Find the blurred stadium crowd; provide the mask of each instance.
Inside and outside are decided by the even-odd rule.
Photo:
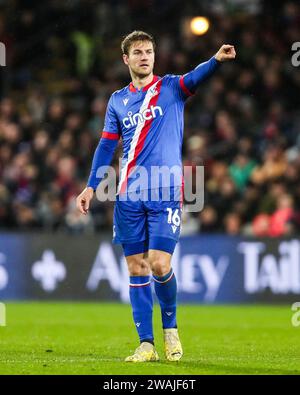
[[[157,42],[155,74],[183,74],[213,55],[223,42],[234,44],[237,52],[237,61],[225,65],[187,102],[185,114],[185,133],[183,151],[184,165],[205,165],[205,209],[199,213],[184,213],[182,234],[216,232],[234,235],[279,236],[300,233],[300,69],[291,65],[291,44],[300,40],[300,7],[298,2],[266,2],[254,1],[249,9],[244,1],[201,1],[131,0],[95,1],[91,0],[57,1],[2,1],[0,3],[0,39],[7,47],[7,67],[0,67],[1,87],[0,116],[0,225],[2,229],[69,231],[75,233],[111,230],[113,203],[100,203],[95,199],[90,213],[84,217],[75,210],[75,198],[85,186],[90,169],[92,157],[102,129],[107,102],[111,93],[129,83],[128,72],[121,59],[120,42],[124,35],[134,29],[146,30],[154,35]],[[187,25],[191,16],[205,14],[211,20],[211,29],[203,36],[192,36]],[[121,147],[115,157],[115,166],[121,153]]]

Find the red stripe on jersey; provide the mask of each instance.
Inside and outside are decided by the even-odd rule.
[[[103,131],[102,134],[102,138],[106,138],[112,140],[119,140],[119,134],[115,133],[111,133]]]
[[[143,88],[143,91],[147,91],[154,83],[158,81],[159,77],[155,75],[154,74],[152,81],[147,85]]]
[[[137,90],[134,86],[132,82],[129,84],[129,90],[132,92],[137,92]]]
[[[154,83],[158,81],[159,77],[155,75],[153,75],[153,78],[151,82],[144,87],[143,88],[142,90],[145,91],[147,91]],[[129,90],[132,92],[137,92],[137,87],[136,89],[132,82],[129,85]]]
[[[180,82],[180,86],[183,91],[187,96],[191,96],[195,94],[191,92],[186,86],[184,82],[184,76],[181,76],[179,82]]]
[[[135,148],[133,160],[128,164],[126,177],[120,189],[120,193],[124,193],[127,185],[128,177],[132,168],[136,165],[136,161],[138,156],[142,150],[149,130],[152,124],[153,120],[153,118],[149,119],[151,120],[146,120],[144,125],[139,136],[137,144]],[[157,94],[151,98],[147,107],[148,109],[152,107],[150,106],[155,106],[157,102],[159,97],[162,80],[160,80],[157,84],[156,86]]]

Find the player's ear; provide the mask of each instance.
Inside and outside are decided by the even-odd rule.
[[[123,60],[126,65],[128,65],[128,55],[124,54],[123,55]]]

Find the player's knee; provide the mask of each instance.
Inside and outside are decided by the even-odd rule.
[[[138,259],[131,259],[128,263],[128,269],[130,276],[145,276],[150,274],[150,268],[148,262],[144,259],[140,259],[136,258]]]
[[[159,276],[160,277],[165,275],[169,273],[171,269],[171,265],[170,262],[163,259],[161,259],[157,258],[150,262],[152,272],[155,276]]]

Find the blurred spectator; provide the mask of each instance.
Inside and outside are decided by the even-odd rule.
[[[293,197],[286,193],[277,197],[277,201],[276,208],[272,214],[270,215],[263,213],[260,214],[255,217],[252,224],[253,234],[256,236],[270,236],[272,237],[283,236],[291,234],[297,224],[298,218],[296,218],[296,213],[294,209],[294,204]]]
[[[265,182],[274,180],[279,178],[284,175],[287,167],[287,159],[283,150],[280,146],[276,145],[270,145],[266,150],[264,154],[263,161],[262,165],[257,167],[252,174],[252,181],[257,184],[264,184]]]
[[[254,236],[259,237],[265,237],[269,236],[270,232],[270,216],[267,214],[265,214],[261,213],[263,214],[258,214],[253,220],[252,228],[253,234]]]
[[[270,219],[270,225],[269,236],[283,236],[289,234],[289,227],[288,225],[294,214],[294,204],[292,196],[288,194],[283,195],[278,197],[277,204],[277,209],[272,215]]]
[[[229,166],[229,171],[230,175],[236,186],[240,191],[243,191],[249,180],[254,169],[256,165],[256,161],[250,160],[248,156],[242,153],[239,153],[234,159],[233,163]]]
[[[240,217],[237,213],[233,212],[231,212],[226,215],[224,219],[224,229],[225,233],[232,236],[236,236],[240,234],[241,232],[241,224],[242,222]]]
[[[218,226],[218,216],[217,212],[215,208],[209,205],[207,205],[199,215],[200,225],[200,231],[204,233],[210,233],[218,231],[219,227]]]

